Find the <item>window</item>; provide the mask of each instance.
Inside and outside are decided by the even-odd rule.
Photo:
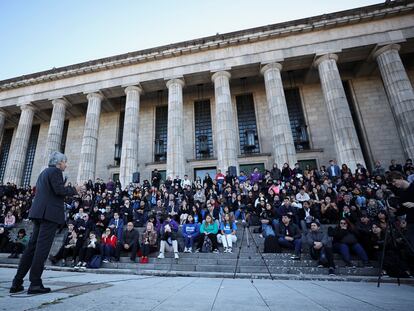
[[[60,148],[60,150],[63,154],[65,151],[66,143],[68,130],[69,120],[65,120],[63,129],[61,143]]]
[[[259,171],[259,172],[263,174],[265,171],[265,167],[263,163],[255,163],[253,164],[248,164],[240,165],[240,172],[243,171],[244,171],[245,175],[248,176],[252,173],[255,167],[257,167]]]
[[[28,146],[26,154],[26,158],[23,172],[23,176],[22,183],[23,187],[29,186],[32,172],[33,165],[36,149],[39,131],[40,129],[40,125],[36,125],[32,127],[31,134],[30,134]]]
[[[256,119],[254,107],[254,103],[252,94],[242,95],[236,96],[236,101],[238,121],[239,133],[240,146],[241,154],[261,153],[260,151],[257,132]]]
[[[120,173],[119,175],[119,173],[115,173],[112,175],[112,179],[114,183],[115,182],[119,180]]]
[[[212,157],[213,152],[212,129],[211,119],[210,100],[204,100],[202,101],[196,101],[194,106],[195,112],[195,118],[194,116],[195,124],[195,143],[196,159],[203,159]]]
[[[155,132],[155,136],[154,161],[157,162],[166,161],[167,138],[168,124],[168,106],[160,106],[156,108]]]
[[[307,128],[304,117],[300,95],[298,87],[293,89],[285,90],[285,94],[288,111],[291,129],[294,142],[296,150],[300,150],[309,149],[310,147],[309,141],[307,133]]]
[[[206,173],[208,173],[212,179],[214,179],[216,175],[216,171],[217,171],[216,167],[206,167],[202,168],[195,168],[194,171],[194,180],[198,177],[200,177],[201,181],[203,181]]]
[[[298,160],[299,166],[303,171],[308,168],[307,167],[308,165],[309,169],[317,169],[317,163],[315,159],[310,159],[308,160]]]
[[[11,144],[13,135],[14,129],[7,129],[5,130],[4,131],[3,138],[1,143],[0,156],[0,181],[3,182],[4,175],[6,167],[10,149]]]

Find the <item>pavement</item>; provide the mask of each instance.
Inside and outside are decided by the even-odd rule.
[[[258,279],[254,280],[244,279],[180,277],[164,277],[117,274],[99,274],[79,272],[45,271],[43,275],[44,285],[52,288],[52,293],[44,295],[30,296],[26,294],[10,295],[8,291],[16,269],[0,268],[0,310],[60,310],[80,310],[84,311],[95,310],[181,310],[247,310],[251,311],[262,310],[313,310],[414,310],[414,287],[410,285],[383,284],[378,289],[375,283],[361,282],[273,280]],[[29,283],[25,279],[25,288]]]

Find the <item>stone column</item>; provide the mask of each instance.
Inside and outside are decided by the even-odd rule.
[[[377,61],[379,68],[390,103],[392,112],[400,135],[406,158],[410,158],[414,157],[414,94],[413,87],[408,77],[400,57],[399,52],[400,46],[396,44],[392,44],[381,48],[374,55]]]
[[[33,120],[35,109],[35,107],[29,104],[21,105],[21,113],[15,137],[14,137],[6,167],[4,178],[4,183],[8,182],[16,184],[18,186],[22,186],[22,181],[23,173],[28,145],[32,127]]]
[[[67,108],[69,104],[66,100],[62,99],[55,99],[52,101],[53,109],[51,119],[50,121],[48,133],[45,150],[43,164],[43,168],[47,168],[50,154],[55,151],[60,151],[65,118],[66,107]]]
[[[103,97],[100,93],[91,93],[87,95],[88,102],[88,106],[87,110],[80,155],[80,160],[77,179],[78,184],[82,184],[90,179],[94,181],[95,177],[96,161],[96,157],[98,137],[100,116],[101,108],[101,104]]]
[[[231,98],[229,81],[231,74],[226,71],[220,71],[212,74],[212,80],[214,84],[215,92],[215,105],[216,107],[215,111],[216,133],[216,145],[218,162],[216,167],[224,173],[227,170],[229,166],[235,166],[239,171],[238,164],[238,144],[239,138],[237,134],[233,108]]]
[[[261,71],[264,77],[270,124],[270,129],[273,140],[272,148],[275,162],[280,168],[286,161],[292,167],[297,161],[296,154],[287,107],[282,81],[281,76],[282,65],[279,63],[272,63],[264,66]]]
[[[184,145],[183,102],[183,98],[182,89],[184,85],[184,81],[180,79],[172,79],[167,82],[168,94],[168,122],[167,145],[167,176],[175,177],[177,175],[183,179],[185,172]]]
[[[142,90],[139,86],[130,86],[125,89],[126,97],[125,116],[123,132],[120,168],[120,180],[122,187],[124,187],[132,182],[132,174],[138,170],[138,139],[139,119],[140,97]]]
[[[1,148],[4,131],[5,124],[6,118],[6,113],[2,110],[0,110],[0,146]]]
[[[316,66],[318,67],[321,84],[331,126],[338,163],[340,165],[344,163],[348,165],[353,172],[357,163],[365,164],[353,121],[339,72],[337,65],[337,55],[333,54],[327,54],[320,57],[316,60]]]

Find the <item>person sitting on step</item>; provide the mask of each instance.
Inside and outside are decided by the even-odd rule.
[[[320,223],[316,220],[312,220],[310,226],[310,230],[306,236],[306,241],[309,246],[309,251],[312,259],[318,261],[318,267],[329,266],[329,275],[335,275],[335,265],[333,259],[333,253],[330,239],[326,233],[322,232],[320,228]]]
[[[212,216],[209,214],[207,214],[204,221],[203,222],[200,227],[200,233],[201,237],[199,239],[199,243],[196,252],[197,252],[201,250],[204,243],[205,238],[208,238],[211,242],[212,250],[214,253],[218,253],[217,244],[217,240],[218,226],[217,222],[213,220]]]
[[[302,242],[301,237],[301,233],[299,227],[291,221],[291,214],[286,214],[282,216],[282,223],[277,224],[275,229],[275,233],[278,240],[279,245],[285,248],[294,249],[294,255],[291,256],[291,259],[296,260],[300,260]]]
[[[117,238],[111,229],[111,228],[108,227],[102,235],[101,240],[101,252],[103,256],[103,263],[107,263],[111,261],[111,257],[115,257],[115,251],[117,244]]]
[[[90,262],[94,255],[96,255],[100,254],[100,244],[96,236],[95,232],[91,231],[89,234],[89,236],[84,242],[79,254],[79,260],[77,264],[74,268],[76,271],[79,270],[86,270],[87,263]]]
[[[217,235],[217,242],[223,244],[225,253],[232,253],[232,246],[237,240],[236,234],[237,228],[237,224],[233,221],[231,221],[230,216],[229,214],[225,214],[223,223],[222,221],[220,227],[220,231],[221,233]]]
[[[139,241],[139,235],[138,231],[134,229],[134,225],[133,222],[129,222],[128,221],[126,231],[125,229],[123,233],[121,239],[119,239],[116,247],[115,256],[115,261],[119,261],[121,251],[131,252],[130,257],[130,261],[135,262],[136,256],[137,256],[137,252],[140,248]]]
[[[174,253],[174,258],[177,259],[179,258],[178,251],[177,232],[173,231],[170,225],[166,224],[162,229],[160,247],[160,252],[158,256],[159,259],[165,258],[165,254],[164,256],[165,251],[173,251]]]
[[[19,258],[19,254],[22,254],[24,250],[27,246],[29,242],[29,238],[26,234],[26,232],[24,228],[20,228],[18,232],[17,236],[13,238],[12,236],[10,245],[11,253],[9,257],[7,258]]]
[[[198,223],[194,223],[194,219],[192,215],[191,214],[187,216],[187,220],[185,224],[183,225],[182,230],[182,234],[184,238],[185,244],[184,252],[186,253],[190,253],[193,251],[193,247],[194,243],[198,241],[199,235],[199,225]]]
[[[77,246],[78,237],[76,232],[74,229],[74,223],[70,220],[67,225],[68,229],[64,237],[63,242],[59,250],[54,256],[52,255],[49,256],[49,259],[52,263],[54,266],[61,258],[62,260],[62,266],[64,266],[68,257],[72,257],[74,261],[78,254],[76,244]]]
[[[148,221],[146,227],[146,229],[142,235],[141,245],[142,251],[142,256],[139,263],[144,263],[142,264],[148,263],[148,255],[153,252],[157,251],[157,231],[156,231],[152,222]]]

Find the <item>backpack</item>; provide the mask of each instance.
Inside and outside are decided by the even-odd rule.
[[[202,253],[208,253],[212,252],[212,243],[209,237],[207,236],[205,236],[203,244],[201,250]]]
[[[264,253],[280,253],[281,251],[281,249],[276,237],[271,235],[267,236],[266,237],[264,243]]]
[[[102,256],[100,255],[94,255],[88,264],[88,268],[95,269],[99,269],[101,267],[102,261]]]

